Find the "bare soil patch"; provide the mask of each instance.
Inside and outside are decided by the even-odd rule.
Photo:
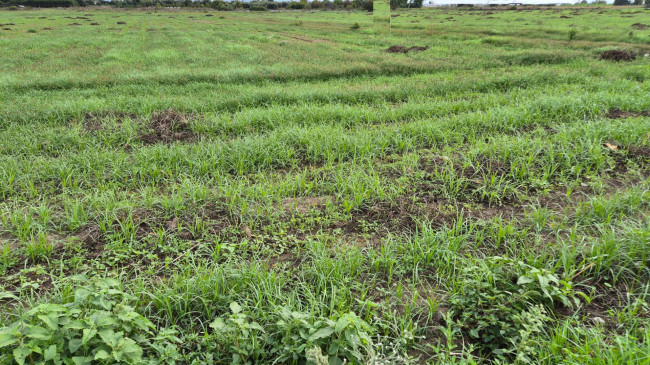
[[[650,161],[650,147],[644,146],[630,146],[627,148],[628,152],[628,158],[636,159],[638,161]]]
[[[141,135],[141,140],[146,143],[150,144],[161,143],[169,143],[179,141],[187,141],[195,139],[195,134],[191,131],[189,123],[184,115],[169,108],[167,111],[160,113],[154,114],[150,126],[155,132]]]
[[[127,23],[125,22],[118,22],[116,24],[120,25],[124,25]]]
[[[304,214],[308,212],[313,209],[316,209],[324,207],[328,200],[334,201],[334,197],[324,196],[316,197],[310,196],[305,197],[293,198],[287,198],[282,201],[283,211],[288,212],[295,211],[299,213]]]
[[[650,24],[637,23],[633,23],[631,27],[635,29],[642,30],[648,29],[650,28]]]
[[[600,54],[599,59],[604,60],[609,60],[618,62],[623,61],[631,61],[635,60],[637,56],[634,52],[623,50],[608,50]]]
[[[403,53],[405,54],[411,52],[419,52],[424,51],[429,49],[429,46],[423,46],[425,47],[417,46],[407,47],[400,45],[394,45],[385,50],[387,51],[385,52],[392,53]]]
[[[90,25],[95,26],[101,25],[99,23],[93,22],[91,23],[90,24]]]
[[[135,119],[138,117],[136,115],[127,113],[119,112],[99,112],[97,113],[91,112],[85,114],[83,118],[82,123],[84,130],[88,132],[95,132],[99,131],[103,129],[103,121],[106,119],[115,119],[119,125],[123,120],[127,119]]]
[[[87,250],[90,257],[99,257],[103,253],[104,249],[105,242],[102,234],[99,228],[96,224],[92,224],[83,228],[78,236],[84,247]]]
[[[617,109],[612,109],[607,112],[606,117],[610,119],[622,119],[634,117],[650,117],[650,110],[648,110],[640,112],[635,112],[625,111]]]

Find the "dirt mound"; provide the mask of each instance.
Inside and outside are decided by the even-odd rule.
[[[177,141],[187,141],[195,138],[195,134],[191,131],[190,126],[185,116],[171,109],[161,113],[154,114],[150,126],[155,132],[141,135],[141,140],[146,143],[152,144],[159,143],[169,143]]]
[[[650,25],[646,24],[638,23],[633,23],[631,27],[635,29],[642,30],[649,29],[650,27]]]
[[[67,25],[71,26],[79,26],[82,24],[76,23],[71,23]]]
[[[628,157],[634,158],[638,160],[646,161],[650,161],[650,147],[642,146],[631,146],[629,147],[628,148]]]
[[[612,109],[607,112],[606,117],[610,119],[623,119],[633,117],[638,117],[642,116],[646,117],[650,117],[650,110],[648,110],[640,112],[633,112],[625,111],[617,109]]]
[[[118,22],[116,24],[120,25],[124,25],[127,23],[125,22]]]
[[[94,22],[89,24],[95,26],[100,25],[101,24]]]
[[[92,224],[82,228],[78,236],[79,240],[82,242],[84,248],[88,251],[88,255],[93,258],[98,257],[102,255],[104,251],[104,247],[105,243],[100,228],[96,224]]]
[[[618,62],[623,61],[631,61],[636,59],[636,54],[630,51],[620,50],[608,50],[600,54],[599,59],[604,60],[610,60]]]
[[[392,53],[403,53],[405,54],[411,52],[419,52],[424,51],[429,49],[429,46],[422,47],[418,46],[407,47],[399,45],[394,45],[385,50],[387,51],[385,52]]]

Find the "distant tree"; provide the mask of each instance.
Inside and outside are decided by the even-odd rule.
[[[353,5],[355,8],[364,10],[370,12],[373,10],[373,1],[371,0],[353,0]]]
[[[292,1],[292,2],[289,3],[288,7],[291,9],[304,9],[306,8],[306,4],[305,3]]]
[[[423,3],[423,0],[390,0],[390,5],[392,10],[399,8],[421,8]]]
[[[634,0],[633,4],[636,5],[643,5],[644,0]]]
[[[320,9],[324,8],[324,3],[320,1],[316,0],[314,0],[309,3],[309,7],[312,9]]]
[[[79,4],[74,0],[25,0],[23,1],[18,1],[17,4],[22,5],[33,7],[43,8],[60,7],[67,7],[76,6]]]
[[[615,6],[619,6],[630,5],[630,4],[629,0],[614,0],[614,4]]]

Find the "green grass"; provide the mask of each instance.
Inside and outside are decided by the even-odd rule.
[[[631,27],[646,22],[647,12],[635,7],[586,7],[514,10],[426,9],[393,12],[390,34],[376,31],[372,16],[361,12],[240,12],[158,11],[89,9],[1,11],[0,19],[0,82],[0,363],[49,361],[157,363],[290,363],[418,364],[427,363],[644,364],[650,362],[650,270],[650,57],[650,31]],[[616,62],[598,59],[603,50],[622,49],[639,55],[633,62]],[[384,51],[394,45],[430,47],[426,51],[401,55]],[[622,119],[611,111],[629,112]]]

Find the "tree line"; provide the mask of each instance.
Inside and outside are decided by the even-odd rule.
[[[282,9],[310,9],[333,10],[358,10],[373,11],[373,0],[309,0],[289,1],[259,0],[248,2],[236,0],[229,1],[219,0],[114,0],[110,1],[102,0],[0,0],[0,6],[20,6],[44,8],[101,5],[129,8],[146,7],[189,7],[210,8],[222,11],[244,9],[259,11]],[[408,7],[417,8],[422,6],[422,0],[390,0],[391,8]]]

